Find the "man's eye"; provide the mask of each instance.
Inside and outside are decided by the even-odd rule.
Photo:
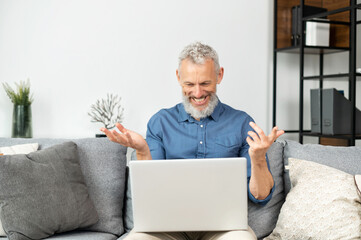
[[[193,85],[195,84],[188,83],[184,84],[189,87],[195,86]]]
[[[201,83],[202,86],[207,86],[211,83],[208,82],[204,82],[206,83]]]

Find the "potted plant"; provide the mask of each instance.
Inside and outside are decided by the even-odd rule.
[[[33,101],[33,96],[30,92],[30,80],[25,81],[20,81],[20,83],[15,83],[16,87],[16,91],[7,83],[3,83],[3,86],[7,94],[14,105],[13,111],[12,128],[12,138],[20,138],[18,137],[26,138],[32,138],[32,118],[31,105]]]
[[[106,99],[98,99],[95,104],[91,104],[91,110],[88,114],[91,118],[91,122],[99,122],[103,124],[105,128],[110,129],[114,128],[117,122],[121,123],[123,119],[123,115],[124,107],[123,109],[120,103],[121,97],[118,97],[118,95],[108,94]],[[105,134],[96,134],[96,137],[105,137]]]

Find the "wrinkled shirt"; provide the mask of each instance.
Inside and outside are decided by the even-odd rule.
[[[225,104],[219,101],[213,113],[208,117],[197,121],[185,111],[183,104],[178,104],[170,109],[162,109],[151,118],[148,122],[146,140],[149,146],[152,158],[155,160],[168,159],[185,159],[208,158],[220,158],[243,157],[247,159],[248,194],[250,199],[254,202],[263,205],[271,199],[275,187],[274,185],[268,197],[262,201],[257,199],[249,192],[249,184],[251,173],[251,164],[250,157],[248,152],[249,146],[246,140],[249,131],[255,131],[249,126],[249,122],[254,121],[248,114],[242,111],[236,110]],[[265,158],[269,167],[268,157]]]

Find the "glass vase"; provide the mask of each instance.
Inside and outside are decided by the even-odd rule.
[[[14,105],[13,113],[12,130],[12,137],[15,138],[31,138],[32,136],[32,120],[31,105],[26,105],[28,106],[22,105]]]

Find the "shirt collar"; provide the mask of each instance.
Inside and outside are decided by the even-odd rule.
[[[213,120],[217,122],[219,120],[220,116],[224,110],[224,107],[220,100],[218,98],[218,103],[216,107],[210,117],[214,119]]]
[[[179,113],[178,118],[178,122],[183,122],[187,120],[191,122],[192,121],[193,123],[194,119],[185,111],[183,103],[181,103],[177,105],[178,111]]]
[[[185,110],[182,102],[177,106],[179,114],[178,117],[178,122],[183,122],[187,120],[190,122],[195,122],[195,119],[188,114]],[[211,118],[215,121],[217,122],[219,119],[221,114],[224,110],[224,107],[220,100],[218,98],[218,103],[213,112],[210,116],[209,118]]]

